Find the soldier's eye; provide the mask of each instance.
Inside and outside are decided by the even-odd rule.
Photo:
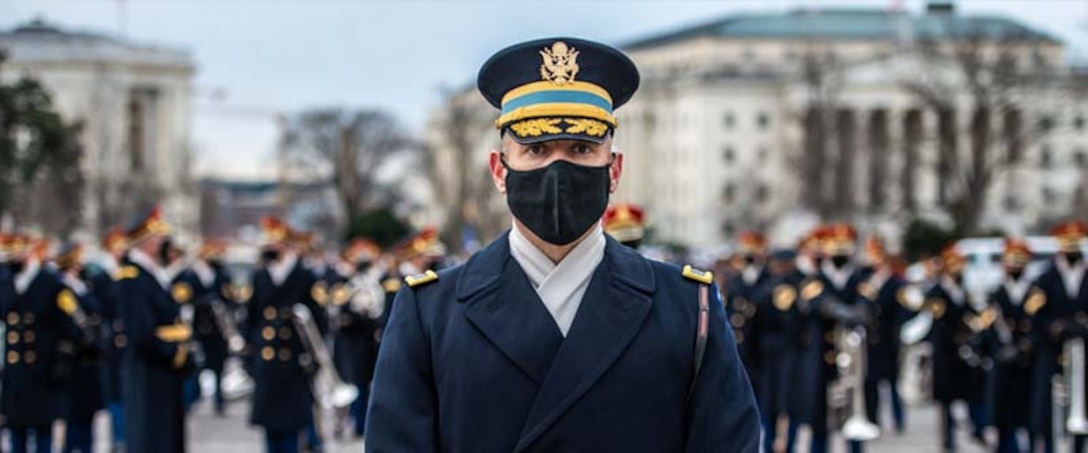
[[[531,155],[539,155],[544,153],[544,147],[540,145],[531,145],[526,148],[526,152]]]
[[[588,145],[582,144],[577,144],[573,146],[573,151],[577,154],[588,154],[593,152],[593,148]]]

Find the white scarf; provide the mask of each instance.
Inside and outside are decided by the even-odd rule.
[[[129,253],[129,259],[134,263],[138,265],[151,274],[163,289],[170,287],[172,279],[170,273],[162,268],[158,263],[146,253],[139,249],[132,249]]]
[[[1004,288],[1009,296],[1012,304],[1015,306],[1019,306],[1022,302],[1027,292],[1030,287],[1030,283],[1023,278],[1019,279],[1006,278],[1004,284]]]
[[[298,261],[298,256],[293,252],[286,252],[281,259],[269,265],[267,269],[274,286],[278,286],[282,285],[290,273],[294,268]]]
[[[822,270],[825,275],[838,290],[841,290],[845,288],[849,282],[849,280],[853,274],[853,266],[849,265],[845,266],[840,269],[836,268],[831,262],[830,260],[825,260],[822,266]]]
[[[1084,260],[1079,261],[1076,266],[1070,267],[1067,261],[1058,256],[1055,260],[1057,267],[1062,278],[1065,288],[1070,299],[1074,300],[1079,296],[1080,288],[1084,278],[1086,268]]]
[[[597,224],[592,233],[584,240],[573,248],[564,259],[557,264],[552,262],[543,252],[535,247],[515,226],[509,235],[509,242],[512,255],[525,272],[540,298],[558,326],[563,337],[567,336],[594,272],[603,259],[606,242],[601,226]]]
[[[203,260],[196,260],[193,264],[191,268],[198,278],[205,289],[212,289],[216,275],[214,270]]]
[[[878,293],[882,290],[884,286],[890,279],[891,273],[888,269],[884,267],[880,267],[869,279],[869,283]]]
[[[743,280],[746,284],[750,286],[755,284],[762,273],[762,266],[752,265],[747,265],[743,270],[741,275]]]
[[[24,268],[20,273],[15,276],[14,283],[17,294],[22,295],[28,290],[40,271],[41,267],[40,261],[34,258],[28,258]]]
[[[965,301],[965,294],[962,288],[957,283],[947,276],[941,277],[941,279],[939,284],[949,295],[955,305],[962,306]]]
[[[62,280],[65,285],[78,296],[82,296],[86,294],[88,290],[87,285],[74,274],[65,272],[67,273],[62,274]]]

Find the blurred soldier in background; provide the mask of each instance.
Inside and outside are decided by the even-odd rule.
[[[20,235],[9,235],[4,240],[10,275],[0,288],[0,313],[6,324],[4,369],[0,391],[0,412],[4,417],[10,433],[8,451],[18,453],[29,452],[32,445],[38,453],[51,452],[53,422],[59,417],[58,411],[65,402],[64,397],[73,379],[76,349],[81,340],[81,333],[70,316],[78,309],[78,301],[74,293],[65,286],[58,275],[42,265],[48,249],[47,241]]]
[[[184,381],[195,371],[196,363],[191,353],[191,327],[181,320],[180,306],[170,292],[171,276],[166,269],[169,249],[165,247],[170,228],[157,207],[136,219],[127,230],[127,239],[132,248],[127,255],[130,263],[119,270],[120,279],[114,289],[114,297],[123,297],[121,312],[129,343],[123,368],[123,377],[126,433],[126,453],[159,452],[180,452],[185,450]]]
[[[758,232],[747,231],[738,234],[738,249],[734,258],[734,266],[738,271],[728,280],[722,290],[729,322],[732,326],[739,354],[757,395],[761,393],[758,384],[762,381],[758,375],[760,371],[757,361],[757,345],[753,344],[750,337],[752,326],[751,319],[756,313],[759,294],[771,278],[766,266],[767,244],[766,238]]]
[[[104,401],[110,414],[111,436],[111,448],[117,452],[124,446],[124,415],[121,379],[123,354],[128,342],[121,314],[121,305],[125,296],[114,291],[115,281],[120,278],[120,270],[125,259],[127,245],[124,230],[118,227],[110,230],[103,239],[101,245],[103,253],[95,262],[89,264],[86,269],[86,281],[90,287],[90,291],[100,307],[103,326],[102,333],[102,354],[100,362]]]
[[[1080,222],[1067,222],[1056,227],[1052,232],[1059,245],[1059,251],[1048,268],[1035,282],[1034,286],[1042,292],[1038,295],[1031,295],[1025,305],[1025,310],[1032,318],[1032,324],[1038,349],[1032,383],[1032,407],[1033,431],[1047,452],[1054,451],[1053,428],[1054,423],[1052,387],[1053,377],[1061,371],[1058,359],[1067,343],[1088,336],[1088,287],[1085,261],[1081,244],[1088,233],[1088,226]],[[1085,435],[1074,435],[1074,451],[1080,452],[1084,450]]]
[[[92,453],[93,443],[93,420],[96,413],[104,407],[99,369],[99,359],[101,355],[102,327],[100,306],[83,277],[84,247],[76,243],[69,243],[61,247],[53,260],[61,274],[62,283],[75,295],[78,306],[73,308],[70,316],[81,332],[81,338],[77,346],[72,384],[69,389],[64,412],[66,430],[64,452]]]
[[[933,318],[933,326],[928,338],[933,350],[933,396],[940,405],[941,448],[945,451],[955,450],[955,430],[956,424],[952,411],[952,404],[956,401],[974,402],[973,395],[979,391],[971,386],[980,384],[972,379],[981,365],[981,359],[972,343],[976,334],[969,325],[969,321],[976,313],[968,299],[968,295],[963,286],[963,272],[967,263],[965,258],[953,245],[946,248],[941,255],[940,280],[925,293],[925,308],[931,311]],[[972,432],[979,438],[982,426],[975,425]]]
[[[1006,239],[1001,261],[1005,274],[1003,283],[989,295],[990,305],[996,312],[997,317],[991,325],[989,335],[993,339],[995,363],[993,385],[991,392],[993,422],[998,432],[997,453],[1018,453],[1022,451],[1034,451],[1034,438],[1030,435],[1031,407],[1031,383],[1035,349],[1032,343],[1032,320],[1027,307],[1035,308],[1036,302],[1029,302],[1043,296],[1024,275],[1026,266],[1031,262],[1032,253],[1026,242],[1014,239]],[[1021,431],[1028,435],[1028,448],[1024,450],[1018,437]]]
[[[216,313],[227,309],[225,302],[224,292],[228,289],[229,282],[222,263],[223,257],[226,251],[226,244],[216,241],[205,241],[201,247],[196,260],[186,269],[182,271],[175,283],[176,296],[188,296],[192,302],[194,338],[201,348],[204,357],[203,366],[194,377],[196,394],[194,398],[199,399],[200,386],[198,377],[201,370],[207,369],[214,373],[214,407],[216,414],[222,416],[226,407],[222,392],[222,378],[224,364],[228,355],[227,341],[221,329]]]
[[[761,367],[753,377],[759,381],[753,384],[763,420],[764,437],[763,441],[764,451],[769,452],[781,451],[792,452],[796,433],[795,391],[794,386],[797,370],[796,364],[800,346],[800,314],[797,302],[797,279],[794,275],[792,254],[775,253],[767,267],[770,276],[767,284],[758,289],[754,300],[755,312],[750,320],[749,343],[754,346],[755,362]]]
[[[645,225],[643,209],[637,205],[626,203],[619,203],[608,206],[602,219],[602,223],[605,233],[611,236],[622,244],[638,250],[645,235]]]
[[[921,308],[921,294],[911,288],[894,267],[881,239],[872,235],[866,242],[866,255],[869,266],[867,280],[859,287],[867,292],[863,297],[873,302],[871,332],[868,349],[868,374],[866,382],[866,394],[867,412],[869,419],[880,424],[881,386],[887,387],[895,432],[902,433],[905,426],[904,406],[897,385],[900,373],[900,331],[902,326],[914,313],[912,307]]]
[[[253,292],[247,307],[246,323],[243,329],[251,354],[255,354],[252,367],[255,384],[250,422],[265,429],[266,452],[273,453],[299,451],[302,435],[314,422],[314,396],[311,377],[316,370],[315,358],[304,347],[293,319],[293,307],[300,303],[309,310],[315,325],[320,329],[326,327],[324,309],[315,298],[322,297],[313,271],[303,268],[300,256],[290,240],[290,228],[278,219],[266,217],[260,221],[263,235],[262,258],[264,264],[253,276]]]

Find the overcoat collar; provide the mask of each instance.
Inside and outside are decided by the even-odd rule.
[[[651,307],[651,297],[655,289],[654,273],[648,260],[608,237],[603,261],[595,271],[568,336],[564,339],[524,273],[510,254],[508,239],[505,234],[475,256],[465,265],[455,289],[457,300],[465,304],[464,312],[471,323],[540,387],[524,425],[516,450],[526,449],[563,415],[602,377],[638,334]]]

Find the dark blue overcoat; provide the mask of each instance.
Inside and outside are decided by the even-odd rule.
[[[699,283],[685,277],[674,267],[646,259],[609,238],[603,260],[595,271],[567,337],[563,337],[519,265],[511,255],[505,234],[463,265],[440,272],[437,281],[400,289],[379,356],[367,427],[367,449],[372,452],[625,451],[756,452],[759,448],[759,414],[720,303],[710,300],[709,337],[698,379],[694,380],[694,341],[697,331]]]

